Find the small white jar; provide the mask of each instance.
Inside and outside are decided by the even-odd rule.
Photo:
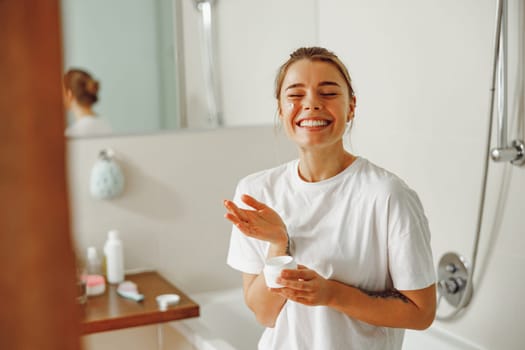
[[[266,260],[265,265],[263,272],[265,279],[266,285],[271,288],[280,288],[284,287],[276,282],[277,278],[281,276],[281,271],[287,269],[297,269],[297,264],[292,256],[278,256]]]

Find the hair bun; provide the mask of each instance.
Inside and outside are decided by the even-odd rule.
[[[88,80],[86,84],[86,90],[90,93],[94,95],[96,95],[98,94],[99,86],[99,82],[93,79],[89,80]]]

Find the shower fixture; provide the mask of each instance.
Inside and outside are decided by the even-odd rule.
[[[497,81],[498,135],[498,146],[491,150],[491,157],[494,161],[501,162],[505,162],[509,161],[515,165],[522,165],[525,161],[524,150],[525,152],[525,146],[523,141],[518,139],[514,140],[509,144],[507,137],[507,122],[508,118],[507,109],[507,0],[498,1],[498,11],[495,41],[492,80],[491,93],[491,105],[490,103],[491,113],[494,106],[494,101]]]
[[[509,161],[514,165],[522,165],[525,161],[523,140],[515,139],[509,144],[507,140],[507,69],[506,65],[507,53],[507,0],[497,0],[496,26],[494,44],[493,68],[492,72],[490,105],[488,123],[481,191],[472,257],[470,262],[458,254],[449,252],[443,255],[438,264],[438,306],[444,298],[454,310],[447,315],[436,314],[436,320],[446,321],[453,319],[469,305],[474,291],[473,284],[473,277],[477,260],[487,185],[487,177],[490,158],[498,162],[505,162]],[[494,110],[495,91],[497,90],[498,128],[498,147],[491,149],[491,140]]]
[[[441,297],[444,297],[449,304],[456,307],[460,304],[462,299],[466,299],[465,306],[467,306],[470,299],[470,295],[465,295],[473,292],[471,288],[466,288],[469,276],[469,267],[465,258],[456,253],[450,252],[443,255],[438,266],[438,290]]]

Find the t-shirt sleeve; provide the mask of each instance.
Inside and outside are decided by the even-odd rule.
[[[430,242],[430,232],[428,222],[417,194],[401,182],[393,186],[388,201],[388,256],[391,275],[394,287],[399,290],[415,290],[427,287],[436,281],[433,259]]]
[[[229,249],[227,257],[227,264],[231,267],[242,272],[252,274],[258,274],[262,272],[266,255],[265,250],[265,242],[246,236],[233,224],[230,240]],[[241,194],[247,194],[254,195],[247,189],[246,185],[242,179],[236,189],[233,201],[238,206],[241,208],[249,208],[240,200]]]

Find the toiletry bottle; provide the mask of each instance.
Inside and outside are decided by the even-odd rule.
[[[87,274],[90,275],[102,275],[102,265],[101,260],[98,255],[96,248],[92,246],[91,246],[87,248],[87,262],[86,266]]]
[[[119,237],[119,232],[116,230],[112,230],[108,232],[108,238],[104,246],[104,253],[106,257],[106,276],[108,283],[116,284],[124,281],[124,271],[123,252],[123,248],[122,243]]]

